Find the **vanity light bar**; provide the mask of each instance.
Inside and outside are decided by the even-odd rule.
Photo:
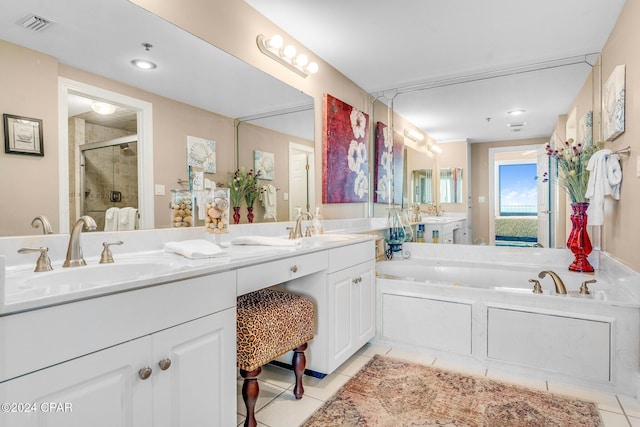
[[[421,133],[413,129],[404,129],[404,133],[405,137],[417,142],[424,140],[424,134]]]
[[[305,78],[310,74],[315,74],[319,68],[316,62],[309,62],[308,56],[303,53],[297,54],[295,47],[291,45],[284,46],[284,42],[281,36],[275,35],[268,39],[263,35],[259,34],[256,39],[258,47],[262,53],[270,57]]]

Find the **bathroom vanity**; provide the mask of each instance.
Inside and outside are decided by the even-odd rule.
[[[311,240],[293,248],[229,247],[224,257],[201,260],[191,260],[154,250],[114,256],[123,268],[131,268],[132,260],[164,258],[173,260],[172,268],[155,275],[148,273],[128,282],[124,280],[82,291],[71,287],[66,297],[53,294],[49,300],[46,293],[28,303],[18,301],[15,292],[3,306],[0,321],[4,347],[0,371],[0,396],[12,406],[0,413],[0,426],[60,425],[125,426],[163,426],[236,425],[235,307],[237,295],[275,285],[312,296],[318,309],[317,334],[307,350],[307,368],[321,375],[330,373],[375,335],[374,240],[364,234],[347,237]],[[10,267],[3,278],[5,295],[16,278]],[[84,244],[87,249],[99,237],[87,234]],[[62,269],[54,263],[54,272],[26,274],[50,274]],[[86,258],[90,265],[98,260]]]

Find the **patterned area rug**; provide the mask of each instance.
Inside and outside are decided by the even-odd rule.
[[[381,356],[375,356],[363,369],[344,385],[332,399],[326,403],[304,423],[303,427],[333,427],[337,426],[372,427],[446,426],[492,427],[503,426],[577,427],[603,426],[595,404],[487,379],[469,376]]]

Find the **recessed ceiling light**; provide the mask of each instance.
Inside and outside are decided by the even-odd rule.
[[[522,127],[526,125],[527,123],[525,122],[521,122],[523,123],[513,123],[507,124],[507,127],[514,128],[518,127]]]
[[[143,69],[154,69],[156,68],[156,64],[150,61],[141,59],[135,59],[130,62],[135,66],[135,67]]]
[[[104,102],[103,102],[96,101],[92,102],[91,107],[93,111],[99,114],[106,115],[113,114],[115,111],[115,106]]]
[[[512,110],[507,113],[510,115],[511,115],[515,116],[520,115],[526,112],[527,111],[522,109],[518,109],[516,110]]]

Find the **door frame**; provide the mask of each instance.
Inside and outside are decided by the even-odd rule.
[[[153,112],[151,103],[84,83],[65,78],[58,77],[58,130],[59,196],[60,204],[59,229],[61,233],[69,233],[70,204],[69,173],[69,157],[68,102],[67,98],[68,94],[75,94],[131,108],[137,111],[138,159],[138,204],[140,215],[140,229],[147,229],[154,228],[154,199],[153,184],[154,180],[153,165]]]
[[[489,245],[495,246],[495,233],[496,197],[497,197],[495,189],[497,169],[496,168],[496,162],[495,158],[497,153],[517,152],[530,151],[532,150],[537,152],[541,144],[533,144],[529,145],[511,146],[489,148],[489,219]],[[553,226],[550,223],[549,227]]]

